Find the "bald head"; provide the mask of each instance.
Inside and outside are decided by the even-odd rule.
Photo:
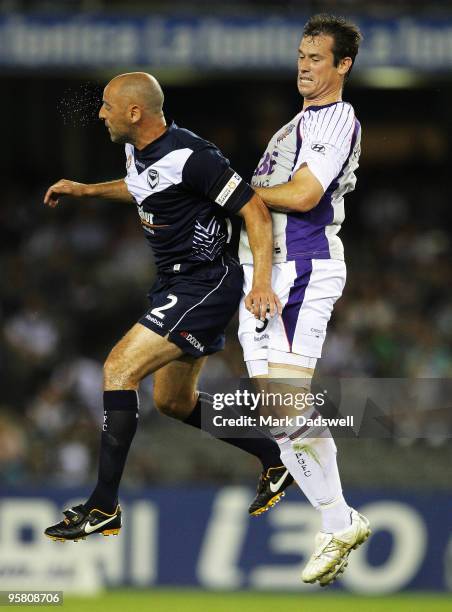
[[[164,98],[162,90],[157,80],[152,75],[142,72],[133,72],[116,76],[107,85],[104,90],[102,106],[99,112],[99,118],[103,120],[113,142],[120,143],[131,143],[140,148],[151,142],[165,131],[166,124],[162,108]]]
[[[132,72],[119,75],[113,78],[108,84],[105,90],[121,97],[124,104],[133,104],[139,106],[144,112],[148,112],[152,114],[160,114],[162,110],[164,98],[163,92],[156,78],[147,73],[141,72]]]

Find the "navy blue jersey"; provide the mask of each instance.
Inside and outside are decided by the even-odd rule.
[[[238,212],[253,196],[252,188],[230,167],[229,163],[216,146],[172,122],[164,134],[139,151],[132,144],[126,144],[127,169],[126,184],[137,205],[142,226],[153,251],[158,269],[162,272],[184,272],[197,265],[215,261],[224,254],[229,237],[227,217]]]

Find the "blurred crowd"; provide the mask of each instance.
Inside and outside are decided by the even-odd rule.
[[[344,295],[336,305],[332,328],[326,343],[323,364],[329,372],[344,376],[359,375],[382,377],[445,378],[452,376],[452,307],[450,289],[452,285],[451,244],[446,222],[450,215],[447,210],[447,197],[441,185],[414,185],[408,175],[390,186],[377,187],[368,193],[360,194],[356,202],[361,221],[354,233],[348,232],[345,240],[348,269],[348,279]]]

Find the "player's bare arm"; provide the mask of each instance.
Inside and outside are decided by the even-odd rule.
[[[256,192],[270,209],[282,212],[307,212],[315,207],[319,202],[324,194],[323,188],[320,182],[310,170],[307,165],[303,165],[294,175],[291,181],[283,184],[271,187],[259,188],[255,188]]]
[[[259,319],[265,320],[267,310],[273,317],[277,312],[281,313],[282,308],[279,298],[273,291],[271,284],[273,237],[272,232],[272,223],[271,216],[260,197],[255,194],[238,213],[244,220],[253,257],[254,268],[252,289],[246,297],[245,302],[246,308]]]
[[[59,203],[60,197],[87,198],[99,198],[129,202],[133,202],[133,199],[129,192],[123,179],[116,180],[108,182],[93,184],[86,184],[64,179],[62,179],[48,188],[44,198],[44,203],[50,207],[56,207]]]

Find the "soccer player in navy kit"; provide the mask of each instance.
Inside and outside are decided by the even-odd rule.
[[[148,374],[154,373],[154,402],[159,409],[199,428],[203,397],[195,390],[198,377],[206,356],[223,348],[225,327],[237,309],[242,294],[243,276],[241,267],[226,251],[228,236],[228,215],[239,214],[246,224],[255,267],[253,285],[246,299],[247,306],[257,318],[263,320],[267,311],[274,316],[281,306],[270,285],[271,269],[272,227],[270,214],[263,203],[246,182],[229,167],[229,163],[215,146],[171,122],[167,124],[162,110],[164,94],[155,78],[145,73],[130,73],[115,77],[106,87],[99,117],[104,121],[113,142],[126,144],[127,178],[105,183],[87,185],[62,179],[48,189],[43,202],[51,207],[57,206],[60,196],[95,197],[128,202],[136,205],[145,235],[153,250],[158,270],[158,278],[149,295],[150,308],[116,345],[109,354],[104,367],[104,418],[97,485],[87,502],[66,510],[64,520],[46,529],[45,534],[58,540],[76,540],[94,533],[117,534],[121,526],[121,511],[118,501],[118,489],[129,449],[137,427],[139,382]],[[280,465],[278,445],[262,436],[260,440],[225,440],[261,458],[265,470],[272,465]]]

